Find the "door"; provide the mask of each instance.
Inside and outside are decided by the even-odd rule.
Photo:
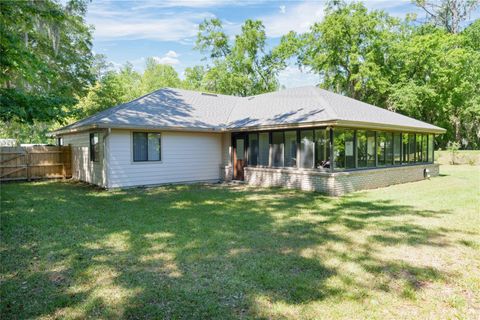
[[[245,136],[243,135],[237,135],[233,137],[233,146],[234,150],[233,154],[234,158],[234,177],[232,177],[236,180],[244,180],[245,155]]]

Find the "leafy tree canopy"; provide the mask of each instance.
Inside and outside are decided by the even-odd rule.
[[[285,66],[285,60],[273,50],[267,52],[265,28],[261,21],[247,20],[242,26],[241,33],[235,36],[234,40],[230,41],[228,35],[223,31],[222,22],[218,19],[205,20],[200,26],[195,47],[206,55],[212,65],[207,67],[202,79],[202,86],[207,90],[220,93],[244,96],[252,95],[276,90],[279,86],[277,75]],[[196,69],[196,77],[200,73]]]
[[[93,58],[91,51],[92,34],[90,28],[85,24],[84,17],[86,10],[86,2],[82,0],[69,0],[65,6],[50,0],[43,1],[2,1],[0,8],[0,17],[2,32],[0,43],[0,119],[4,121],[15,121],[29,123],[36,121],[61,121],[76,101],[75,96],[83,93],[90,83],[94,80],[91,70]]]

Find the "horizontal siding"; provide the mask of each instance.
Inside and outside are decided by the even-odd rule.
[[[162,162],[133,162],[132,155],[132,131],[113,130],[109,136],[109,153],[108,157],[109,165],[108,183],[110,188],[182,182],[215,180],[220,179],[220,165],[222,161],[222,140],[220,134],[202,133],[162,132]]]
[[[72,145],[72,176],[74,179],[98,185],[104,186],[104,182],[103,157],[103,133],[99,133],[100,151],[100,160],[97,162],[90,161],[89,146],[89,132],[82,132],[84,133],[71,134],[62,136],[64,145]]]

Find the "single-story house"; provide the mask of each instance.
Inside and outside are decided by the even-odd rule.
[[[439,174],[438,165],[434,164],[434,135],[445,133],[444,129],[415,119],[312,86],[289,89],[247,97],[240,97],[169,88],[160,89],[134,100],[103,111],[53,132],[60,144],[72,145],[72,170],[73,178],[108,188],[118,188],[176,183],[225,181],[239,180],[251,185],[268,186],[280,186],[318,191],[331,195],[338,195],[355,190],[380,187],[422,179]]]

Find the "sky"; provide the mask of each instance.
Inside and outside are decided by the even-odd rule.
[[[118,68],[128,61],[132,63],[135,69],[142,72],[147,57],[154,57],[158,62],[172,65],[183,79],[184,68],[207,63],[202,61],[203,55],[194,49],[195,40],[199,25],[204,19],[219,18],[223,23],[225,31],[232,38],[239,32],[242,24],[247,19],[259,19],[263,21],[268,39],[267,42],[270,48],[278,44],[281,36],[292,30],[300,33],[307,31],[312,24],[323,19],[325,1],[288,1],[254,0],[235,1],[231,0],[181,0],[107,1],[94,0],[89,4],[86,20],[94,29],[93,52],[106,55],[108,61]],[[365,5],[371,9],[381,9],[396,17],[404,17],[408,13],[416,13],[421,17],[425,14],[408,0],[366,0]],[[286,87],[294,87],[318,84],[318,76],[299,69],[292,62],[279,76],[280,83]]]

